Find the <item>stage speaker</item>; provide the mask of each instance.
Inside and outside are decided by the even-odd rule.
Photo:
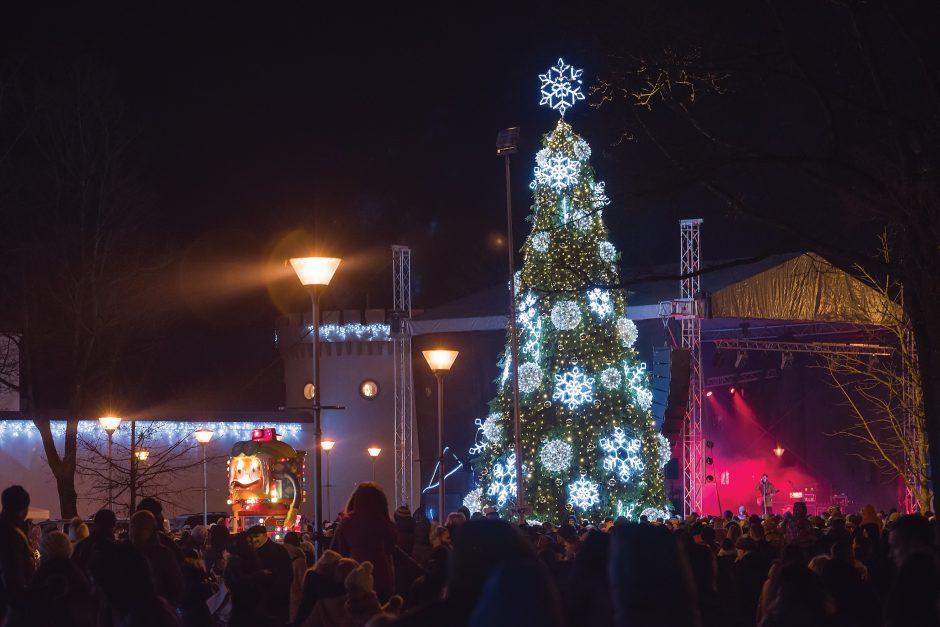
[[[679,480],[679,460],[676,458],[671,458],[666,464],[664,468],[664,474],[666,480]]]
[[[688,407],[690,378],[690,352],[686,349],[665,348],[654,350],[652,374],[653,410],[654,416],[662,431],[672,441],[680,433],[682,422]]]

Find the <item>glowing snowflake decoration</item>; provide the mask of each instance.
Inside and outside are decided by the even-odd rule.
[[[588,292],[588,301],[590,310],[602,318],[613,312],[613,303],[611,299],[610,294],[607,290],[603,290],[599,288],[594,288]]]
[[[540,459],[544,468],[549,472],[560,472],[566,470],[570,465],[573,455],[573,449],[571,445],[562,440],[551,440],[544,445],[540,453]]]
[[[618,517],[622,516],[628,519],[632,519],[633,513],[637,506],[635,503],[625,503],[618,500],[616,508],[617,515]]]
[[[600,259],[606,263],[613,263],[616,259],[617,252],[615,247],[610,241],[603,241],[598,244],[598,252]]]
[[[637,404],[643,411],[647,411],[651,408],[653,400],[653,395],[651,391],[644,387],[632,387]]]
[[[593,187],[592,204],[594,209],[600,209],[610,204],[610,199],[606,196],[605,183],[603,182],[596,182]]]
[[[542,379],[542,369],[536,364],[531,362],[527,362],[520,365],[518,369],[519,383],[519,390],[523,393],[532,393],[540,387]]]
[[[509,454],[504,463],[496,462],[493,467],[492,472],[492,481],[487,491],[487,495],[495,498],[497,505],[502,507],[509,501],[515,499],[517,487],[515,461],[515,452]],[[526,466],[523,464],[523,474],[526,470]]]
[[[645,465],[641,457],[641,441],[637,438],[632,438],[620,427],[616,427],[609,438],[602,438],[599,443],[604,455],[603,468],[610,472],[614,472],[622,482],[628,482],[637,474],[645,470]]]
[[[641,387],[645,386],[647,379],[647,375],[646,371],[647,367],[645,362],[639,362],[636,366],[632,366],[628,363],[625,363],[623,368],[627,383],[631,387]]]
[[[579,171],[579,163],[562,155],[553,155],[548,157],[544,166],[537,166],[534,170],[535,180],[530,184],[530,188],[534,190],[537,185],[546,185],[558,193],[577,184]]]
[[[580,324],[582,315],[577,302],[573,301],[561,301],[554,304],[551,311],[551,319],[554,326],[559,330],[565,331],[574,329]]]
[[[536,164],[539,168],[543,169],[547,169],[549,166],[549,159],[553,152],[548,148],[541,148],[536,154]]]
[[[576,366],[570,371],[555,375],[555,389],[552,398],[568,406],[570,411],[583,404],[593,402],[594,398],[593,393],[594,377],[589,377]]]
[[[640,512],[640,516],[646,516],[649,521],[653,522],[659,519],[668,520],[672,517],[670,511],[651,507],[647,507]]]
[[[584,95],[581,91],[581,78],[583,70],[574,68],[559,58],[558,63],[550,68],[545,74],[540,74],[539,78],[541,82],[541,96],[540,105],[547,105],[554,110],[558,110],[563,117],[567,109],[571,108],[578,100],[584,100]]]
[[[483,489],[478,487],[467,493],[463,500],[463,504],[471,513],[482,512],[486,505],[486,503],[483,498]]]
[[[541,231],[533,234],[531,241],[533,250],[539,253],[545,253],[549,249],[550,237],[548,233],[544,231]]]
[[[619,338],[628,346],[633,346],[638,338],[638,329],[633,321],[625,317],[620,317],[616,322],[616,328]]]
[[[669,462],[672,452],[672,447],[668,439],[662,433],[658,433],[657,436],[658,450],[660,458],[660,464],[662,468]]]
[[[600,381],[605,388],[612,389],[619,387],[622,382],[622,377],[620,371],[614,367],[608,367],[601,372]]]
[[[583,477],[568,486],[569,494],[569,501],[573,506],[583,510],[590,508],[597,504],[600,499],[598,484]]]
[[[536,307],[537,301],[537,297],[530,292],[524,295],[519,301],[517,308],[518,312],[517,321],[523,326],[528,327],[533,324],[537,317],[537,312]]]
[[[501,376],[501,385],[506,385],[508,381],[510,376],[511,366],[511,360],[506,357],[503,361],[503,370]]]

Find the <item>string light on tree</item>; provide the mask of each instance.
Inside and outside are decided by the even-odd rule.
[[[582,476],[581,478],[569,485],[569,502],[575,507],[584,510],[588,509],[597,505],[600,499],[599,489],[599,485]]]
[[[574,68],[559,58],[557,64],[553,66],[545,73],[538,76],[541,82],[541,96],[540,105],[547,105],[554,110],[558,110],[563,118],[567,109],[571,108],[577,101],[585,99],[581,89],[581,78],[583,70]]]
[[[668,520],[671,518],[671,514],[669,510],[665,509],[660,509],[651,507],[647,507],[640,512],[640,516],[646,516],[647,520],[651,521],[655,521],[659,519]]]
[[[593,390],[594,379],[581,371],[579,367],[575,366],[570,371],[561,373],[555,375],[555,390],[552,398],[568,406],[569,410],[573,410],[586,403],[590,403],[594,401]]]
[[[645,411],[647,411],[651,408],[653,400],[653,394],[648,388],[642,387],[631,387],[633,392],[638,406]]]
[[[625,317],[617,318],[616,325],[617,332],[621,340],[626,346],[630,347],[634,345],[638,337],[638,329],[633,321]]]
[[[544,253],[548,251],[550,240],[550,235],[546,232],[542,231],[532,235],[532,249],[539,253]]]
[[[617,252],[615,247],[610,241],[603,241],[598,244],[598,255],[604,263],[610,264],[616,262]]]
[[[610,204],[610,200],[606,195],[605,182],[597,182],[593,187],[592,205],[595,210],[599,210]]]
[[[669,462],[672,452],[672,447],[668,439],[661,433],[657,433],[658,446],[658,450],[660,458],[660,466],[663,467]]]
[[[482,488],[477,487],[466,494],[462,503],[471,513],[482,512],[486,505],[484,500]]]
[[[543,446],[540,453],[540,459],[544,468],[549,472],[556,473],[566,470],[570,467],[573,455],[573,449],[571,445],[565,441],[556,439],[546,442]]]
[[[505,426],[502,415],[498,413],[492,413],[483,420],[479,427],[480,432],[485,440],[491,443],[496,443],[503,439],[505,435]]]
[[[551,320],[556,329],[563,331],[575,329],[580,323],[582,316],[580,308],[577,302],[568,300],[570,301],[560,301],[554,304],[551,311]]]

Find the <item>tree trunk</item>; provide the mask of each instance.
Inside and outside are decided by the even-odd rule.
[[[54,466],[50,465],[52,469],[56,482],[59,499],[60,510],[62,519],[70,519],[78,515],[77,502],[77,492],[75,486],[75,471],[74,464],[68,464],[64,462],[60,462]]]

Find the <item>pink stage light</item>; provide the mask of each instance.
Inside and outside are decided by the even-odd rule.
[[[734,387],[730,387],[732,388],[729,388],[729,393],[732,395],[734,395],[736,390]]]
[[[706,392],[705,396],[709,398],[711,398],[713,395],[713,391],[710,390]]]

